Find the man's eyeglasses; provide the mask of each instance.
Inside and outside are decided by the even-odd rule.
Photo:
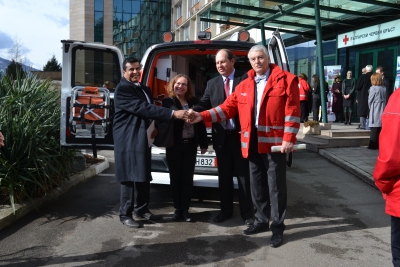
[[[179,82],[175,83],[175,85],[185,87],[187,87],[188,84],[184,83],[180,83]]]

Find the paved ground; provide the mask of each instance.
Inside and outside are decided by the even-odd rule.
[[[140,220],[145,227],[138,229],[130,229],[118,222],[119,194],[119,186],[114,181],[114,165],[110,154],[106,155],[110,160],[110,168],[61,196],[58,200],[50,202],[41,207],[40,213],[34,212],[30,213],[0,232],[0,266],[195,266],[298,266],[302,267],[323,266],[391,266],[390,257],[390,219],[384,212],[384,203],[378,190],[362,181],[347,171],[316,153],[307,151],[299,151],[295,154],[293,167],[288,170],[288,208],[284,244],[275,250],[267,245],[271,232],[263,233],[253,236],[244,236],[241,231],[245,228],[238,214],[238,208],[236,203],[234,218],[221,224],[213,224],[212,219],[218,212],[218,191],[214,189],[196,189],[193,195],[191,210],[195,223],[172,222],[173,207],[168,186],[152,186],[152,199],[150,207],[154,213],[163,214],[165,218],[159,222]]]

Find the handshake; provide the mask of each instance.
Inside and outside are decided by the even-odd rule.
[[[190,109],[188,110],[175,110],[173,114],[173,116],[174,118],[183,120],[187,122],[188,123],[193,124],[202,121],[203,119],[200,113],[193,111],[195,110]]]

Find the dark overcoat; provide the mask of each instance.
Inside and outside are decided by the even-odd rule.
[[[371,86],[371,82],[370,77],[371,79],[372,72],[368,72],[362,75],[357,83],[357,89],[358,93],[357,98],[358,103],[357,110],[357,115],[361,117],[367,117],[369,113],[368,100],[368,95],[369,89]]]
[[[216,107],[224,102],[227,98],[225,92],[223,79],[221,75],[217,76],[207,82],[207,86],[205,92],[203,96],[200,100],[198,104],[196,104],[193,110],[200,112]],[[213,146],[214,150],[218,152],[221,151],[224,143],[226,134],[225,132],[226,126],[226,122],[224,121],[222,122],[217,122],[212,124],[212,138]],[[243,80],[247,78],[247,73],[235,70],[232,91],[233,92],[238,84]],[[240,128],[239,116],[235,116],[234,121],[237,129],[241,129]]]
[[[122,77],[120,82],[116,88],[114,96],[115,113],[113,123],[114,148],[115,166],[115,177],[117,182],[129,181],[138,182],[147,182],[152,180],[151,175],[151,149],[148,145],[147,130],[151,123],[151,120],[162,120],[166,121],[171,119],[172,110],[154,105],[149,103],[145,94],[146,93],[149,99],[152,99],[151,92],[149,88],[143,85],[138,86]]]

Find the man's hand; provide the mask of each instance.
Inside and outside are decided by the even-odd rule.
[[[293,143],[291,142],[283,141],[282,144],[281,149],[281,153],[289,153],[293,151]]]
[[[154,129],[150,136],[150,138],[154,139],[157,135],[158,134],[158,130],[156,129]]]
[[[188,112],[188,116],[187,123],[191,123],[192,124],[202,121],[203,119],[200,113],[193,111],[195,110],[190,109]]]
[[[177,119],[187,120],[188,116],[188,111],[186,110],[175,110],[173,114],[173,117]]]
[[[4,138],[1,132],[0,133],[0,147],[4,146],[5,145],[4,142]]]

